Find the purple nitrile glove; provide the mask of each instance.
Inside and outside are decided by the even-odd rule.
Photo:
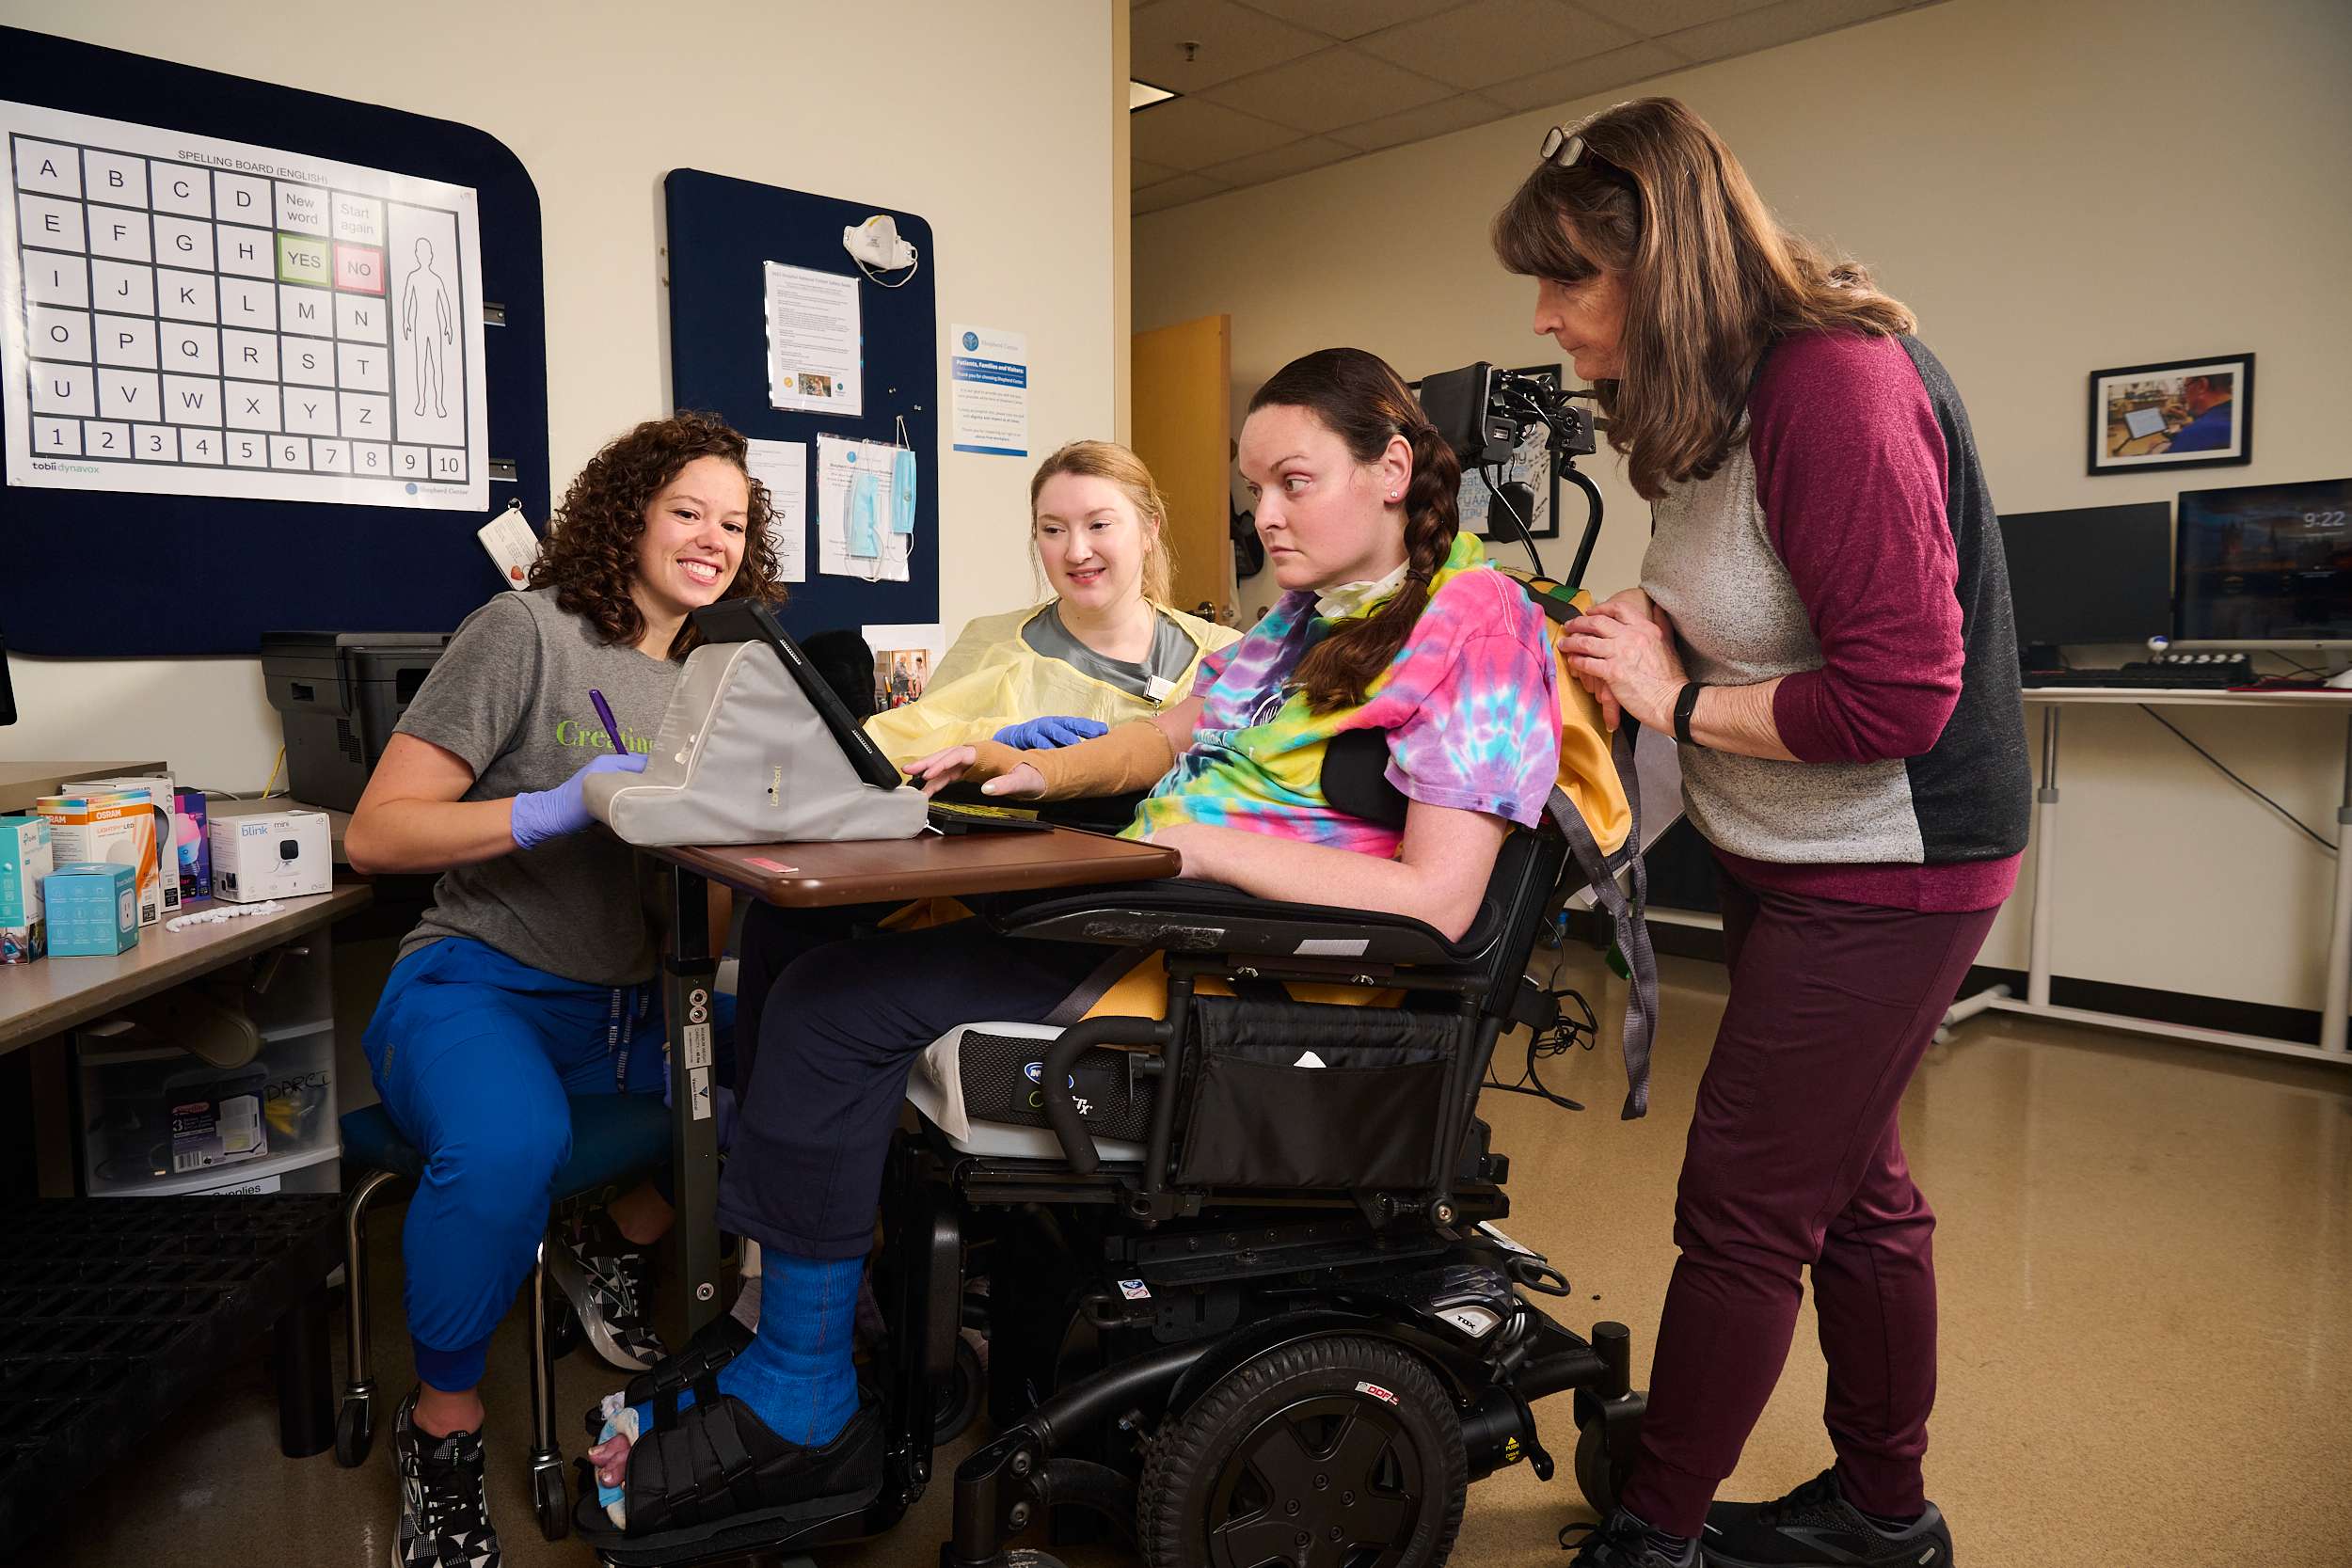
[[[590,774],[618,771],[642,772],[646,765],[646,755],[605,753],[592,759],[562,784],[550,790],[519,793],[513,799],[511,832],[516,847],[527,849],[544,842],[588,829],[596,821],[584,804],[582,783]]]
[[[997,742],[1024,750],[1057,749],[1101,736],[1110,726],[1099,721],[1073,716],[1047,716],[1004,726],[992,737]]]

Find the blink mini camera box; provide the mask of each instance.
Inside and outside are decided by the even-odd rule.
[[[49,822],[39,816],[0,816],[0,964],[25,964],[42,957],[47,950],[47,930],[42,881],[55,868]]]
[[[280,815],[214,817],[209,826],[215,898],[246,903],[327,893],[331,884],[331,847],[328,819],[320,812],[293,812]]]

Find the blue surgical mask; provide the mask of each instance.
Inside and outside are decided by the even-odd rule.
[[[848,551],[852,558],[871,560],[879,558],[882,552],[880,534],[879,474],[872,469],[863,469],[854,475],[850,488]]]
[[[916,504],[917,465],[914,450],[902,447],[898,450],[894,463],[894,509],[892,528],[894,533],[904,536],[913,534]]]

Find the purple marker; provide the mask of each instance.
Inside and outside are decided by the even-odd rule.
[[[606,700],[598,689],[592,689],[589,693],[593,705],[605,728],[614,751],[624,756],[630,754],[622,740],[618,724]]]

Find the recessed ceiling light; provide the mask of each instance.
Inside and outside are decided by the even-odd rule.
[[[1129,107],[1131,113],[1159,103],[1180,96],[1176,92],[1137,80],[1130,80]]]

